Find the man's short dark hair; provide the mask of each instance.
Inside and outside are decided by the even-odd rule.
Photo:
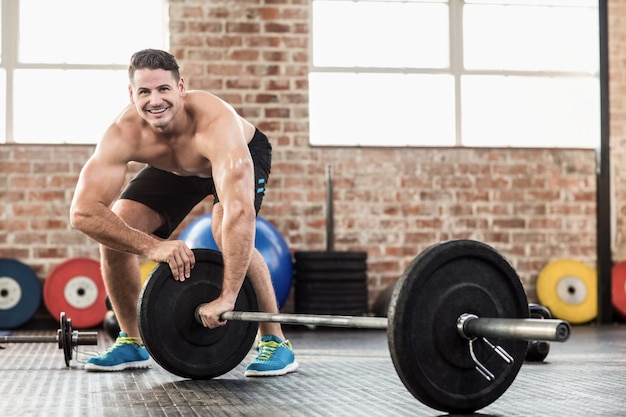
[[[133,54],[131,58],[128,73],[131,84],[133,81],[135,71],[139,69],[161,69],[171,71],[173,76],[177,82],[180,78],[179,66],[174,56],[166,51],[154,49],[144,49]]]

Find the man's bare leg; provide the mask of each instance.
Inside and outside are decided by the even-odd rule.
[[[265,261],[260,253],[257,249],[253,249],[252,255],[247,274],[250,278],[254,286],[260,312],[279,313],[278,305],[269,270]],[[219,248],[221,246],[221,223],[223,216],[223,208],[219,203],[214,206],[212,213],[212,230],[214,238]],[[261,335],[274,335],[285,340],[281,325],[278,323],[260,323],[259,330]]]
[[[140,338],[137,316],[137,304],[141,289],[141,274],[137,255],[124,253],[102,246],[100,248],[103,280],[121,330],[130,337]],[[118,200],[112,210],[129,225],[139,230],[150,233],[160,227],[162,220],[158,214],[144,205],[131,200]]]
[[[141,288],[141,278],[137,255],[129,254],[115,251],[111,249],[101,246],[100,249],[101,256],[102,274],[106,289],[121,331],[125,333],[130,337],[140,338],[137,316],[137,304]]]
[[[140,338],[137,315],[137,305],[141,287],[141,276],[137,255],[116,251],[102,245],[100,247],[102,276],[121,331],[126,337],[118,338],[112,350],[108,350],[100,356],[90,358],[85,365],[85,370],[92,371],[118,371],[126,369],[143,368],[150,367],[150,358]],[[128,200],[120,200],[114,204],[113,211],[130,226],[143,231],[149,232],[157,229],[161,223],[160,216],[150,209],[142,204]]]
[[[284,375],[297,370],[299,366],[297,362],[290,342],[285,339],[280,323],[260,323],[259,328],[260,337],[258,348],[258,356],[246,366],[244,374],[247,377],[276,376]],[[253,249],[247,273],[255,288],[260,311],[270,313],[278,313],[279,309],[268,266],[260,253],[257,249]],[[221,221],[223,217],[223,210],[219,203],[214,206],[212,218],[212,231],[216,242],[221,248]]]
[[[285,340],[280,323],[260,323],[259,328],[260,338],[257,357],[251,363],[247,365],[244,374],[247,377],[272,376],[280,376],[297,370],[298,366],[290,341]],[[278,307],[269,271],[261,254],[255,249],[253,253],[248,271],[248,275],[254,284],[261,312],[278,313]],[[281,339],[276,341],[275,337]]]
[[[259,310],[263,312],[274,313],[279,313],[278,305],[269,270],[265,261],[259,251],[254,248],[248,272],[248,275],[253,283],[259,305]],[[259,330],[261,335],[274,335],[280,337],[284,342],[285,338],[280,323],[260,323]]]

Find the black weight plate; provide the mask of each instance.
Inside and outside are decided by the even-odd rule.
[[[190,278],[182,282],[173,279],[169,266],[163,262],[156,267],[144,285],[138,304],[138,319],[141,336],[151,357],[166,370],[181,377],[195,379],[209,379],[223,374],[233,369],[243,360],[250,350],[256,337],[258,325],[252,322],[230,321],[224,326],[211,330],[204,327],[196,322],[194,315],[197,306],[217,298],[220,294],[223,276],[223,262],[221,253],[208,249],[193,249],[196,261]],[[247,276],[235,304],[235,311],[259,311],[254,288]]]
[[[528,345],[527,353],[525,359],[526,361],[533,362],[540,362],[544,360],[548,355],[550,350],[550,346],[549,342],[545,341],[538,341],[534,340],[536,341],[531,341]]]
[[[313,261],[317,262],[322,261],[336,262],[353,261],[353,260],[362,261],[367,259],[367,252],[363,251],[296,251],[294,255],[297,261]]]
[[[360,306],[345,306],[334,307],[326,305],[319,305],[317,306],[313,305],[297,306],[296,310],[297,314],[309,314],[332,315],[359,316],[365,316],[367,312],[367,306],[368,305],[364,304]]]
[[[294,254],[295,262],[294,267],[296,273],[312,271],[365,271],[367,268],[367,252],[361,251],[296,251]]]
[[[295,274],[296,280],[296,285],[307,282],[335,282],[348,283],[352,282],[363,283],[367,281],[367,275],[366,271],[327,270],[305,271],[300,270]]]
[[[321,313],[322,310],[327,311],[335,311],[350,310],[359,309],[364,313],[367,309],[367,302],[363,301],[343,302],[337,302],[339,301],[332,302],[325,300],[310,300],[306,303],[298,304],[298,312],[305,308],[313,312],[317,311]]]
[[[345,293],[361,293],[367,290],[367,284],[364,282],[360,283],[349,284],[331,283],[324,284],[322,283],[306,283],[297,285],[296,292],[305,294],[310,293],[330,294]]]
[[[67,367],[69,367],[71,362],[72,356],[72,331],[71,319],[67,318],[65,312],[61,312],[59,322],[60,320],[60,328],[57,332],[57,334],[59,349],[62,349],[64,354],[64,360]]]
[[[434,245],[415,258],[398,281],[389,305],[388,341],[392,359],[399,376],[407,388],[418,400],[435,409],[458,414],[471,413],[490,404],[502,395],[514,380],[525,358],[527,341],[490,339],[492,343],[505,349],[514,359],[514,364],[508,364],[482,341],[478,340],[474,343],[476,357],[496,376],[490,383],[477,371],[471,359],[467,340],[457,332],[456,321],[461,314],[468,313],[487,318],[525,318],[529,316],[527,299],[518,275],[509,263],[494,249],[486,244],[469,240],[453,240]]]

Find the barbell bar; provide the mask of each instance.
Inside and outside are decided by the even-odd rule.
[[[70,362],[73,356],[73,348],[79,345],[97,345],[98,332],[80,332],[72,329],[72,323],[70,318],[67,318],[65,312],[60,312],[60,326],[55,336],[40,336],[20,335],[0,336],[0,344],[5,343],[57,343],[59,348],[63,350],[66,367],[70,367]]]
[[[230,320],[256,322],[272,322],[285,324],[304,325],[333,327],[352,328],[375,329],[386,329],[388,325],[388,318],[378,317],[340,316],[305,314],[266,313],[256,312],[230,311],[222,314],[221,317],[224,320]],[[197,314],[196,318],[201,325],[202,323]],[[200,304],[196,310],[197,312],[203,304]]]
[[[168,265],[163,263],[155,268],[144,284],[138,303],[138,319],[141,336],[152,358],[166,370],[184,378],[209,379],[231,371],[249,354],[257,334],[259,321],[323,326],[386,329],[391,359],[401,381],[414,397],[429,407],[455,414],[467,414],[489,405],[503,394],[513,382],[523,364],[530,340],[549,340],[563,342],[569,337],[570,327],[566,321],[547,319],[530,319],[529,306],[521,280],[509,262],[495,249],[485,243],[469,240],[454,240],[436,244],[423,251],[411,262],[397,282],[389,304],[387,318],[268,313],[258,312],[258,302],[250,279],[246,276],[232,312],[222,314],[226,324],[215,329],[204,328],[198,321],[198,306],[220,297],[224,263],[220,252],[208,249],[193,249],[196,260],[190,279],[181,282],[174,280]]]
[[[553,319],[534,319],[480,318],[475,315],[464,313],[457,319],[457,329],[460,335],[469,339],[477,337],[491,337],[524,340],[528,341],[537,340],[564,342],[569,338],[572,329],[567,321]],[[250,322],[270,322],[286,324],[369,329],[388,329],[388,319],[380,317],[341,316],[335,315],[294,314],[230,311],[222,314],[220,319]],[[202,325],[198,310],[205,304],[203,303],[196,308],[194,315],[197,322]]]

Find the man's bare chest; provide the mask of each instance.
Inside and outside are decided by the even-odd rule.
[[[191,144],[174,146],[167,144],[159,144],[154,146],[148,152],[144,162],[157,168],[163,170],[182,176],[212,177],[212,163],[203,155],[201,155],[193,144]]]

